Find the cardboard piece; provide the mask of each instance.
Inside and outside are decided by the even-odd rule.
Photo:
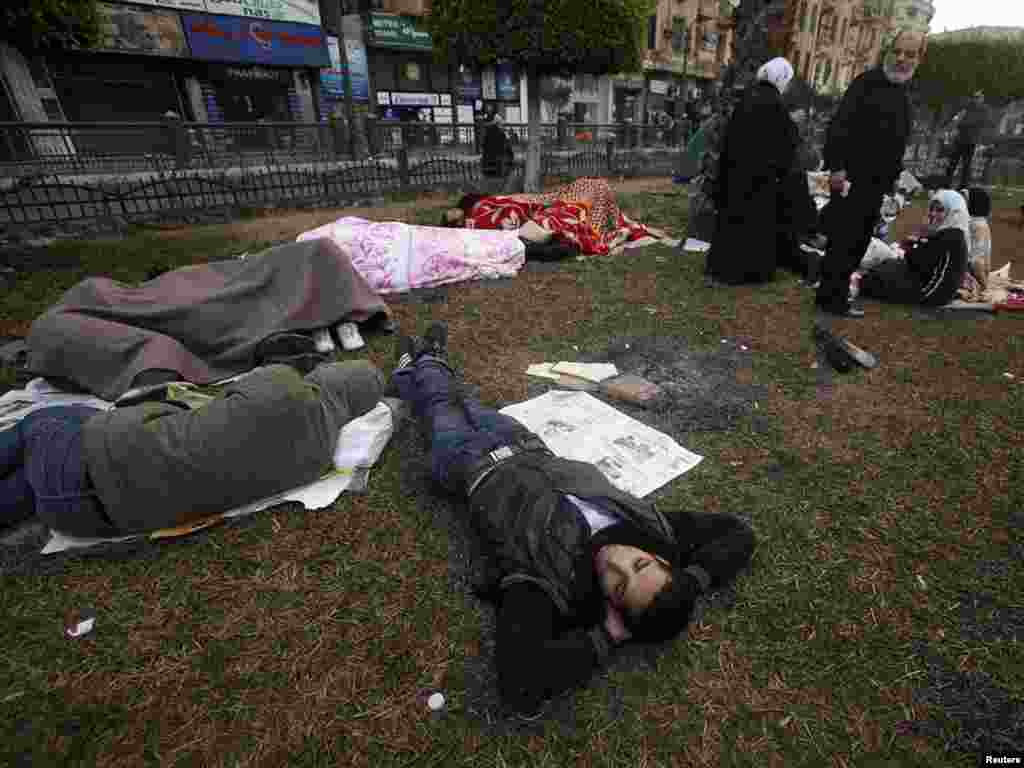
[[[625,402],[641,405],[645,405],[657,399],[663,392],[662,388],[656,384],[644,378],[634,374],[625,374],[603,382],[601,388],[609,397]]]

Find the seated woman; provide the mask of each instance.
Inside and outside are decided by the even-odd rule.
[[[991,213],[991,199],[983,188],[975,187],[967,191],[969,220],[968,263],[960,288],[961,296],[970,300],[981,300],[988,283],[988,277],[991,270],[991,255],[992,249],[991,232],[988,218]]]
[[[886,260],[869,270],[861,280],[861,294],[886,301],[927,306],[940,306],[948,303],[956,297],[963,275],[967,268],[969,228],[967,204],[960,194],[951,190],[941,190],[932,197],[928,208],[927,235],[921,238],[911,238],[901,243],[905,255],[903,259]]]

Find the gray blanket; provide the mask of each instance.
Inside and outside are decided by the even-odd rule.
[[[29,352],[28,369],[37,375],[67,379],[107,400],[114,400],[129,389],[138,373],[156,368],[176,371],[183,380],[205,385],[254,368],[256,346],[269,335],[286,331],[308,331],[346,321],[363,322],[388,308],[353,267],[346,253],[327,239],[284,244],[243,260],[224,261],[178,269],[136,286],[102,278],[90,278],[69,289],[58,302],[32,324],[28,339]]]

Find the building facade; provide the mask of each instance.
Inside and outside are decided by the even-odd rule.
[[[99,2],[103,34],[96,49],[27,56],[11,46],[0,46],[0,67],[3,88],[17,120],[28,122],[152,122],[172,118],[208,123],[310,121],[316,118],[316,86],[320,69],[331,65],[317,0],[137,0],[133,3]],[[74,150],[126,154],[151,150],[152,134],[123,132],[118,135],[97,133],[89,137],[80,132]]]
[[[708,94],[731,61],[734,36],[732,6],[727,0],[659,0],[655,13],[648,20],[644,52],[642,93],[636,93],[634,78],[615,78],[615,116],[639,119],[661,112],[681,118],[687,102]],[[635,105],[639,102],[639,115]]]
[[[837,95],[842,93],[854,78],[879,62],[884,35],[895,24],[926,32],[934,11],[933,0],[799,0],[793,3],[789,19],[790,31],[786,52],[798,75],[820,92]]]

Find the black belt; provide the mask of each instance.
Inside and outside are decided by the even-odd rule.
[[[529,452],[539,452],[549,455],[553,455],[542,440],[537,437],[531,437],[516,443],[503,445],[489,452],[468,468],[465,475],[466,479],[466,494],[469,498],[483,480],[493,472],[500,464],[517,455]]]

